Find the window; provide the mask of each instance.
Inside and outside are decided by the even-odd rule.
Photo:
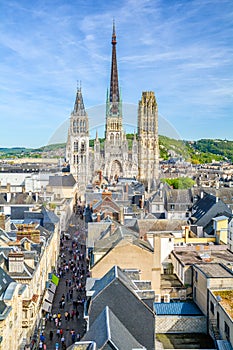
[[[78,124],[77,120],[74,120],[73,123],[73,132],[76,133],[78,132]]]
[[[195,271],[195,281],[198,282],[198,273],[199,272]]]
[[[78,152],[78,142],[74,142],[74,152]]]
[[[212,314],[214,315],[214,305],[212,301],[210,301],[210,309]]]
[[[85,144],[85,142],[82,142],[81,145],[81,153],[84,153],[86,149]]]
[[[229,341],[230,338],[230,329],[227,323],[225,321],[224,323],[224,329],[226,337]]]

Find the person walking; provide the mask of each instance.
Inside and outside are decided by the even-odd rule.
[[[50,341],[54,340],[53,339],[53,332],[54,331],[50,330],[49,337]]]

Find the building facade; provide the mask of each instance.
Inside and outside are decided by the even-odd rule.
[[[135,133],[130,148],[123,126],[122,100],[119,88],[116,47],[117,42],[116,37],[115,24],[113,24],[112,42],[112,56],[111,69],[110,88],[107,92],[106,107],[105,137],[104,144],[101,144],[97,134],[94,143],[94,149],[89,149],[89,128],[88,117],[84,106],[81,88],[78,88],[73,112],[71,113],[66,150],[66,159],[70,167],[70,171],[78,181],[80,194],[85,193],[85,188],[88,183],[93,181],[97,174],[101,173],[105,177],[111,182],[115,181],[120,177],[126,177],[137,178],[145,183],[149,192],[158,176],[158,161],[159,157],[158,138],[158,109],[156,100],[153,92],[143,92],[138,111],[138,140]]]

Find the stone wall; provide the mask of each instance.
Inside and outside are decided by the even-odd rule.
[[[207,331],[207,324],[206,317],[204,316],[177,316],[173,315],[173,316],[164,315],[162,316],[156,316],[155,327],[155,332],[158,333],[206,333]]]

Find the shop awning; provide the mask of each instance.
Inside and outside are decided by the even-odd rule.
[[[45,300],[42,306],[42,310],[46,311],[47,312],[51,312],[52,308],[52,304],[48,302]]]
[[[56,275],[52,274],[51,282],[52,281],[57,287],[59,283],[59,279]]]
[[[54,296],[54,292],[53,294],[50,290],[46,290],[45,295],[45,300],[51,303],[52,304]]]
[[[55,293],[56,289],[56,285],[52,282],[50,281],[48,285],[48,290],[49,290],[53,293]]]

